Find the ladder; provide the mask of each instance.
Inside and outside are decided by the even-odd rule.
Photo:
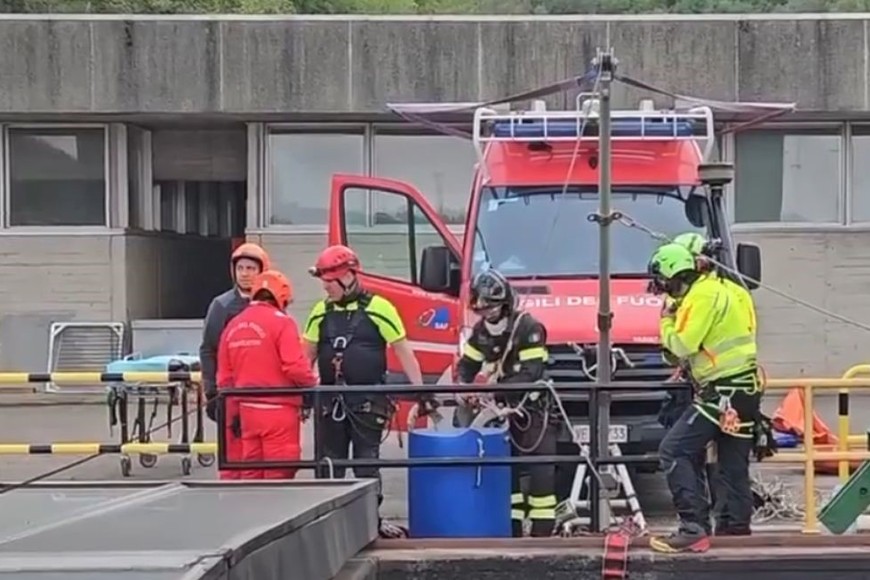
[[[647,525],[626,464],[619,463],[610,465],[601,466],[598,470],[601,494],[608,501],[610,516],[610,522],[602,522],[605,529],[616,522],[614,515],[630,516],[641,530],[646,531]],[[576,469],[571,491],[569,497],[558,506],[556,518],[559,527],[564,534],[569,535],[578,528],[591,525],[591,503],[589,477],[595,477],[587,463],[579,463]],[[610,457],[620,457],[622,453],[619,444],[611,443],[609,447]],[[589,457],[589,447],[587,443],[580,446],[581,456]]]

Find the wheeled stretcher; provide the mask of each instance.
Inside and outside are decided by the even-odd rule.
[[[166,426],[168,438],[172,439],[172,427],[176,421],[181,421],[180,444],[204,442],[204,403],[201,385],[191,382],[171,383],[112,383],[107,386],[107,401],[110,432],[119,425],[121,444],[133,442],[151,443],[153,432]],[[134,354],[106,365],[106,373],[159,372],[196,372],[201,369],[198,357],[182,354],[142,358]],[[132,459],[128,454],[122,454],[120,460],[121,474],[126,477],[132,473]],[[157,455],[143,453],[138,456],[142,468],[153,468],[157,463]],[[196,454],[196,461],[203,467],[211,466],[215,460],[214,454]],[[181,455],[182,474],[189,475],[192,469],[191,455]],[[166,404],[166,420],[155,426],[161,402]],[[129,422],[129,404],[132,398],[136,401],[136,410],[132,428]],[[196,414],[193,441],[190,436],[190,414]],[[174,418],[173,413],[176,406],[180,406],[180,416]],[[194,398],[194,409],[189,409],[191,394]]]

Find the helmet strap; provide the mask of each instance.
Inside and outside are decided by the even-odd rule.
[[[484,324],[488,333],[493,336],[500,336],[504,334],[508,329],[509,316],[503,316],[496,322],[491,322],[488,320],[484,319]]]
[[[351,282],[346,284],[339,279],[335,281],[343,289],[343,296],[341,302],[346,303],[351,302],[357,298],[361,291],[360,285],[358,279],[355,274]]]

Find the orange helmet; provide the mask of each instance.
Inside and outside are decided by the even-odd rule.
[[[349,272],[356,272],[361,269],[361,265],[357,255],[353,250],[346,246],[342,245],[334,245],[325,249],[319,256],[314,266],[309,269],[309,273],[313,276],[326,281],[332,281],[337,280]]]
[[[292,287],[286,276],[277,270],[266,270],[256,276],[252,284],[251,295],[255,297],[259,292],[264,291],[269,293],[277,302],[280,309],[284,310],[293,300]]]
[[[261,267],[261,273],[271,269],[271,262],[268,254],[260,245],[248,242],[240,245],[231,255],[231,270],[234,279],[235,277],[235,265],[241,259],[250,259],[259,263]]]

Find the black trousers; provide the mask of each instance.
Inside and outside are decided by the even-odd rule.
[[[715,440],[718,448],[718,481],[709,482],[716,492],[718,502],[727,518],[729,527],[748,530],[751,522],[753,503],[749,473],[749,464],[753,443],[752,439],[742,438],[722,433],[718,424],[708,419],[693,406],[686,409],[662,441],[659,451],[662,465],[680,522],[681,530],[688,533],[708,533],[711,527],[709,519],[710,501],[704,483],[706,479],[705,467],[701,460],[709,442]]]
[[[322,411],[323,415],[321,423],[322,431],[319,435],[324,456],[331,459],[348,459],[352,455],[353,459],[379,459],[384,430],[387,425],[387,418],[378,413],[345,411],[343,419],[339,421],[334,419],[331,407]],[[380,469],[376,467],[361,467],[353,468],[355,478],[371,478],[379,480],[378,497],[379,506],[383,501],[382,488],[380,481]],[[334,478],[342,479],[346,476],[347,467],[333,467]],[[324,479],[329,477],[328,465],[317,469],[316,478]]]
[[[557,503],[556,488],[556,465],[551,464],[517,465],[512,467],[512,495],[511,499],[512,533],[514,537],[522,537],[524,520],[528,517],[532,522],[531,536],[536,537],[547,537],[553,534],[555,522],[555,511]],[[558,424],[556,416],[551,413],[547,415],[541,410],[534,409],[521,416],[510,416],[510,430],[512,442],[512,456],[556,455]],[[522,479],[528,477],[527,493],[523,491]]]

